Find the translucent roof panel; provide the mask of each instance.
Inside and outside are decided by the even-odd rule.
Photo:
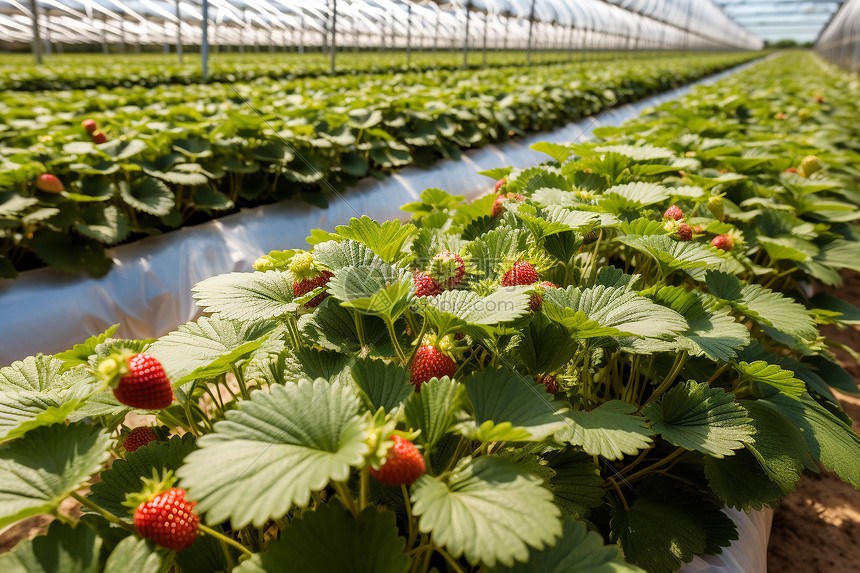
[[[856,73],[860,71],[860,0],[847,0],[831,18],[829,22],[819,35],[815,47],[822,55],[841,66]]]
[[[527,42],[531,20],[539,27],[538,46],[561,47],[576,34],[576,47],[606,47],[723,48],[760,49],[761,41],[733,22],[711,0],[452,0],[445,1],[369,0],[337,0],[336,33],[339,45],[383,46],[404,45],[408,37],[419,47],[441,42],[454,46],[464,40],[467,19],[471,24],[468,41],[483,41],[486,35],[488,47],[522,47]],[[163,0],[37,0],[43,36],[53,42],[82,43],[136,42],[154,44],[176,42],[178,24],[183,44],[202,43],[202,0]],[[323,45],[330,31],[334,0],[208,0],[209,43],[241,44],[275,42],[283,44]],[[29,42],[32,38],[32,17],[29,0],[0,0],[0,42]]]

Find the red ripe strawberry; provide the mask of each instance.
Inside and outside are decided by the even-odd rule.
[[[680,223],[677,228],[678,237],[680,241],[691,241],[693,232],[689,225],[685,223]]]
[[[128,357],[126,361],[128,368],[128,372],[122,376],[113,391],[115,396],[119,402],[134,408],[150,410],[167,408],[172,402],[174,397],[171,384],[160,362],[155,358],[146,354],[139,353]]]
[[[191,546],[195,541],[199,524],[199,517],[193,511],[195,503],[185,499],[185,491],[178,488],[172,488],[164,492],[153,496],[138,506],[134,514],[134,525],[140,536],[153,541],[157,544],[177,551],[181,551]]]
[[[123,443],[123,448],[128,452],[134,452],[139,448],[151,442],[157,441],[157,437],[151,428],[147,426],[141,426],[133,429],[125,439]]]
[[[787,119],[786,118],[786,114],[782,112],[778,112],[774,115],[774,119],[781,120]]]
[[[525,199],[521,194],[510,192],[504,195],[499,195],[496,199],[492,207],[491,216],[495,217],[499,216],[506,211],[504,204],[505,200],[510,201],[514,201],[518,202]]]
[[[558,384],[556,378],[552,376],[547,376],[537,379],[536,379],[535,383],[542,384],[546,387],[546,391],[551,394],[556,394],[559,390]]]
[[[500,190],[506,183],[506,178],[501,178],[503,179],[498,180],[495,186],[494,190],[495,194],[499,194]]]
[[[715,237],[711,242],[712,246],[725,251],[730,251],[734,246],[734,241],[732,237],[728,235],[723,234]]]
[[[415,285],[415,295],[418,297],[435,296],[442,293],[444,289],[435,279],[428,274],[418,270],[413,273],[413,281]]]
[[[790,167],[786,169],[785,172],[790,173],[797,173],[797,169],[794,167]]]
[[[107,136],[101,131],[94,131],[91,135],[92,139],[95,144],[101,144],[107,142],[108,140]]]
[[[676,221],[680,220],[684,218],[684,213],[677,205],[673,205],[665,211],[664,216],[666,218],[670,218]]]
[[[53,174],[41,174],[36,181],[36,188],[44,192],[58,194],[64,191],[64,186],[60,180]]]
[[[529,306],[532,311],[537,312],[542,308],[543,298],[541,293],[542,289],[549,288],[558,288],[558,286],[553,283],[549,281],[543,281],[537,285],[539,292],[533,293],[530,298]]]
[[[97,123],[92,119],[86,119],[82,122],[82,126],[91,136],[97,129]]]
[[[816,95],[815,98],[816,103],[824,103],[825,99],[822,95],[818,94],[820,95]]]
[[[323,271],[315,277],[294,282],[293,287],[295,297],[300,297],[318,287],[326,285],[333,275],[330,271]],[[323,292],[304,304],[305,308],[314,308],[320,304],[323,300],[329,296],[328,292]]]
[[[456,370],[456,362],[435,346],[425,344],[417,349],[411,368],[411,382],[415,386],[416,392],[420,391],[421,385],[433,378],[441,378],[445,376],[453,377]]]
[[[415,482],[419,477],[425,473],[425,461],[412,442],[396,435],[392,437],[394,444],[388,451],[386,458],[380,469],[376,470],[371,467],[369,471],[370,475],[384,485],[391,486],[409,485]]]
[[[459,254],[447,252],[441,252],[434,256],[431,262],[430,269],[430,276],[441,285],[449,289],[454,287],[461,282],[465,274],[465,264],[463,259]]]
[[[525,261],[517,261],[509,271],[503,276],[502,285],[506,287],[511,286],[529,285],[533,284],[539,280],[537,273],[532,265]]]

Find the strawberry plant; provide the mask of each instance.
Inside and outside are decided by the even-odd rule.
[[[431,70],[421,73],[352,75],[303,79],[270,79],[249,83],[142,86],[119,88],[107,92],[79,90],[59,99],[56,92],[0,92],[0,212],[0,276],[14,277],[17,271],[47,264],[63,271],[104,275],[112,266],[103,249],[107,247],[228,213],[241,207],[297,198],[325,207],[332,190],[339,192],[367,175],[382,177],[399,167],[413,163],[425,165],[441,157],[459,158],[462,149],[476,147],[532,131],[555,128],[560,122],[595,113],[604,107],[643,97],[754,57],[759,54],[718,54],[619,62],[611,67],[593,62],[464,71]]]
[[[805,67],[793,55],[691,95],[672,108],[686,119],[675,122],[665,107],[621,128],[603,129],[599,141],[569,146],[537,144],[552,160],[536,168],[494,170],[486,174],[523,198],[493,217],[494,193],[470,203],[434,188],[403,209],[414,214],[410,222],[353,219],[331,232],[314,231],[305,250],[276,251],[260,257],[253,271],[211,277],[192,289],[206,315],[154,341],[118,340],[113,328],[55,356],[36,355],[1,369],[0,474],[6,495],[0,502],[0,527],[43,512],[59,517],[44,536],[20,544],[0,565],[53,550],[89,570],[146,560],[154,570],[264,572],[284,570],[381,572],[585,570],[670,573],[695,556],[719,553],[739,536],[723,505],[748,511],[774,506],[819,464],[860,489],[860,440],[831,390],[860,392],[830,351],[837,344],[820,334],[818,324],[854,325],[860,310],[831,296],[805,296],[808,280],[833,280],[839,269],[852,269],[858,241],[846,208],[856,170],[834,159],[856,153],[848,146],[813,147],[808,139],[758,127],[749,118],[773,118],[774,108],[789,109],[781,92],[770,101],[759,93],[746,111],[724,97],[727,83],[751,92],[775,85]],[[114,388],[135,355],[163,369],[176,399],[150,410],[163,437],[128,451],[123,423],[132,408],[119,400]],[[798,79],[831,101],[847,100],[825,89],[844,80],[830,73]],[[820,158],[821,169],[801,181],[784,170],[810,154]],[[77,523],[59,508],[71,496],[86,512]],[[689,131],[705,124],[722,131],[719,145]],[[710,244],[717,235],[733,238],[728,251]],[[820,120],[835,142],[848,135]],[[305,288],[308,272],[326,279]],[[723,212],[710,207],[719,195]]]

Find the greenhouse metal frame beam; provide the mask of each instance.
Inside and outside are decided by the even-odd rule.
[[[30,0],[44,16],[48,40],[60,43],[78,42],[126,45],[129,36],[135,39],[137,52],[141,44],[176,43],[177,56],[182,59],[186,45],[206,45],[209,55],[209,24],[215,25],[215,43],[240,46],[268,44],[272,52],[277,32],[282,44],[288,43],[303,51],[305,31],[317,32],[323,37],[321,48],[328,49],[334,66],[339,36],[352,37],[357,46],[378,47],[373,38],[382,38],[383,45],[406,50],[409,61],[417,33],[418,46],[438,48],[440,39],[452,43],[465,23],[467,33],[463,41],[464,64],[470,48],[480,44],[486,62],[491,27],[494,31],[493,48],[508,48],[510,41],[526,50],[528,62],[534,49],[619,49],[736,48],[757,49],[762,42],[745,31],[709,0],[684,4],[654,0],[578,0],[575,4],[558,0],[368,0],[367,4],[356,0],[342,0],[344,7],[335,2],[325,7],[317,0],[205,0],[137,0],[131,8],[121,0]],[[21,41],[21,17],[31,20],[31,11],[23,7],[20,0],[0,0],[0,40]],[[716,34],[703,18],[717,12],[717,21],[725,20],[726,31]],[[60,13],[76,16],[57,19],[55,23],[49,14]],[[168,41],[166,31],[176,24],[175,37]],[[483,24],[479,31],[471,21],[477,17]],[[103,17],[93,20],[95,12]],[[261,41],[261,32],[269,38]],[[669,11],[660,13],[661,5]]]

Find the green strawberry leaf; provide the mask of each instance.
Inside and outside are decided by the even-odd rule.
[[[800,397],[806,390],[806,386],[803,381],[795,377],[795,373],[790,370],[786,370],[775,364],[771,364],[763,360],[758,360],[751,363],[744,361],[739,362],[735,367],[745,378],[749,380],[766,384],[777,389],[781,393],[796,399]]]
[[[220,317],[228,320],[251,321],[272,319],[298,310],[301,306],[293,302],[293,279],[290,273],[274,270],[265,272],[223,274],[206,279],[196,284],[192,290],[199,306],[209,313],[218,313]]]
[[[732,541],[738,539],[736,526],[729,517],[725,515],[715,503],[700,495],[677,488],[674,483],[658,478],[648,478],[639,488],[635,499],[627,510],[616,505],[610,524],[611,530],[610,540],[619,542],[627,562],[640,566],[650,573],[673,573],[696,555],[718,553]]]
[[[696,269],[707,268],[711,269],[724,267],[728,264],[727,259],[723,258],[714,247],[691,241],[687,242],[676,240],[667,235],[649,235],[645,236],[631,235],[627,235],[616,238],[616,240],[651,257],[657,264],[662,278],[675,271],[684,270],[697,279],[701,273],[693,271]]]
[[[264,553],[256,554],[236,569],[235,573],[277,573],[283,571],[285,564],[297,571],[349,571],[353,573],[407,573],[412,562],[404,552],[406,540],[398,535],[394,514],[389,511],[380,512],[375,508],[368,508],[355,517],[334,500],[305,513],[290,522],[279,538],[269,542]]]
[[[377,317],[360,314],[337,303],[336,299],[329,297],[318,306],[313,313],[303,315],[299,318],[298,327],[304,338],[326,349],[346,354],[357,354],[362,350],[361,339],[357,330],[356,323],[360,324],[364,342],[369,348],[370,356],[392,357],[395,353],[384,322]]]
[[[750,343],[749,333],[746,327],[738,322],[726,311],[712,310],[707,307],[707,299],[696,291],[687,291],[680,287],[662,287],[656,294],[656,300],[681,314],[688,321],[689,329],[677,334],[675,342],[677,348],[683,350],[692,356],[705,356],[715,362],[727,362],[737,357],[737,350]]]
[[[388,221],[381,224],[364,215],[360,219],[352,218],[347,226],[336,226],[336,232],[344,238],[354,240],[367,246],[386,263],[392,263],[402,258],[405,253],[403,249],[405,243],[415,231],[415,226],[408,224],[403,226],[400,220]]]
[[[194,436],[190,434],[181,436],[172,436],[169,440],[151,442],[133,452],[126,452],[125,459],[115,460],[110,468],[101,472],[99,481],[93,484],[88,499],[119,518],[126,520],[131,520],[131,510],[123,504],[127,494],[141,491],[143,479],[151,478],[155,469],[160,474],[166,470],[176,471],[181,467],[186,456],[196,448]]]
[[[229,519],[233,528],[240,528],[250,523],[260,528],[268,519],[282,517],[294,506],[307,507],[312,491],[319,491],[332,481],[343,481],[348,478],[351,466],[360,467],[368,450],[360,400],[350,387],[320,379],[313,382],[305,380],[285,386],[272,386],[269,393],[255,391],[249,400],[240,402],[238,410],[228,411],[226,420],[216,423],[214,432],[199,439],[200,449],[191,453],[177,472],[191,499],[197,500],[199,512],[206,514],[210,523],[220,523]]]
[[[446,548],[456,559],[463,555],[472,565],[482,564],[491,568],[499,564],[511,566],[517,561],[525,561],[529,555],[530,548],[542,549],[553,544],[562,531],[559,509],[553,504],[551,491],[542,486],[540,478],[524,471],[512,462],[493,456],[465,458],[443,479],[424,474],[412,486],[413,511],[419,518],[419,531],[432,534],[435,543]]]
[[[394,413],[399,411],[414,391],[414,387],[411,383],[409,373],[396,363],[359,357],[350,368],[353,380],[362,392],[362,396],[369,410],[374,411],[383,407],[386,413]]]
[[[562,414],[566,425],[555,434],[555,440],[582,447],[586,453],[601,456],[609,460],[620,460],[626,455],[637,454],[641,449],[649,447],[652,441],[650,437],[653,433],[648,427],[644,418],[631,414],[636,410],[636,406],[616,400],[604,403],[591,411],[569,411]]]
[[[792,399],[779,394],[758,402],[777,411],[791,421],[800,431],[806,441],[811,456],[822,463],[828,470],[836,472],[842,479],[850,483],[856,488],[860,489],[860,466],[855,461],[860,458],[860,437],[849,424],[839,418],[817,402],[805,392],[799,399]]]
[[[176,202],[174,194],[167,185],[157,179],[150,177],[144,177],[135,181],[130,185],[124,181],[119,182],[120,197],[130,206],[137,210],[156,216],[164,216],[170,213]]]
[[[327,240],[320,242],[315,246],[313,253],[315,262],[327,270],[335,272],[345,267],[361,267],[383,263],[382,259],[368,246],[357,241],[349,240]]]
[[[752,441],[752,436],[755,430],[745,409],[735,401],[734,395],[719,388],[711,388],[706,384],[701,384],[694,381],[688,381],[672,388],[663,395],[659,403],[655,402],[645,405],[642,410],[654,431],[660,433],[664,439],[677,446],[690,450],[695,450],[717,458],[734,455],[734,451]]]
[[[623,288],[600,286],[583,289],[571,286],[566,289],[549,289],[544,296],[544,302],[559,307],[572,310],[574,314],[581,311],[587,319],[595,321],[603,328],[612,328],[624,333],[647,337],[662,337],[669,334],[686,330],[689,326],[681,315],[670,309],[656,304],[649,299]],[[573,317],[568,313],[561,316],[562,321]],[[555,315],[549,314],[550,318],[556,319]]]
[[[549,488],[554,494],[556,503],[567,515],[579,517],[587,516],[593,508],[598,507],[602,504],[605,491],[602,487],[604,480],[594,462],[594,458],[582,452],[565,451],[563,452],[552,452],[545,457],[548,466],[553,472],[549,480]]]
[[[451,430],[451,425],[455,415],[462,406],[465,398],[465,390],[461,384],[446,376],[440,379],[433,379],[421,385],[421,391],[410,396],[404,408],[405,419],[408,426],[422,432],[417,439],[417,443],[423,444],[428,452],[439,441],[444,434]]]
[[[527,560],[523,563],[516,563],[511,566],[497,566],[491,569],[492,573],[572,572],[581,573],[645,573],[638,567],[624,562],[616,546],[604,546],[602,536],[592,531],[588,531],[585,524],[570,517],[564,518],[561,538],[552,546],[541,550],[531,549]]]
[[[102,542],[95,530],[83,524],[78,524],[74,527],[55,519],[50,525],[46,534],[19,542],[10,552],[0,555],[0,568],[6,573],[96,573],[100,571],[99,558]]]
[[[158,546],[151,541],[141,539],[135,536],[129,536],[119,542],[107,559],[103,573],[166,573],[173,565],[174,553],[168,549]]]
[[[798,428],[778,412],[754,401],[742,401],[742,405],[752,418],[755,429],[752,442],[745,443],[746,450],[736,450],[735,455],[719,459],[708,456],[704,458],[706,475],[711,489],[728,505],[746,511],[764,506],[773,507],[784,497],[795,489],[795,484],[800,478],[808,448]]]
[[[553,395],[546,392],[546,388],[541,384],[535,384],[532,379],[504,369],[497,368],[471,374],[464,382],[465,388],[473,407],[473,419],[459,425],[461,431],[467,438],[484,442],[505,441],[517,442],[526,441],[540,441],[564,426],[564,420],[558,413],[562,404],[553,402]]]
[[[276,325],[274,322],[266,321],[243,323],[221,319],[216,317],[202,317],[195,322],[190,322],[161,338],[149,347],[147,353],[161,361],[174,387],[196,379],[211,378],[231,371],[235,364],[261,346]]]
[[[81,487],[108,460],[110,441],[106,431],[80,423],[70,425],[58,424],[36,428],[17,440],[0,445],[0,528],[30,516],[54,512],[68,495]]]
[[[729,302],[735,309],[796,339],[803,340],[815,340],[818,334],[811,313],[801,305],[779,293],[768,290],[757,284],[745,284],[734,276],[719,271],[707,271],[706,276],[707,287],[713,296]]]

